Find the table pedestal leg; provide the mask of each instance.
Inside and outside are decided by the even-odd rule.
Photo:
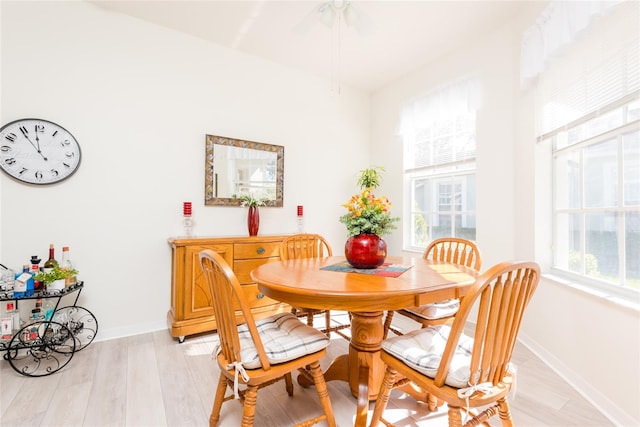
[[[380,344],[383,338],[382,310],[375,312],[351,312],[351,340],[348,354],[341,355],[334,359],[324,375],[325,381],[340,380],[348,382],[353,395],[358,398],[356,417],[354,427],[366,426],[368,406],[370,400],[376,400],[384,374],[385,367],[380,357],[381,348]],[[310,378],[299,376],[297,381],[305,387],[313,384]]]
[[[363,385],[366,385],[369,400],[376,400],[384,374],[384,364],[380,358],[381,344],[383,336],[382,312],[359,312],[352,313],[351,324],[351,332],[352,336],[348,356],[348,380],[352,394],[355,396],[359,395]]]

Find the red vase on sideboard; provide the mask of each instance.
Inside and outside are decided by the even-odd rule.
[[[258,234],[260,218],[259,217],[259,210],[257,206],[250,206],[248,212],[248,219],[247,217],[249,236],[255,236]]]
[[[362,234],[349,237],[345,244],[345,256],[348,262],[355,268],[368,269],[373,269],[383,264],[387,255],[387,246],[385,241],[377,235],[373,234]]]

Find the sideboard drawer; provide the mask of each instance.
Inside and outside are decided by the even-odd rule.
[[[234,243],[234,257],[236,260],[241,259],[264,258],[279,257],[280,242],[253,242],[249,243]]]
[[[250,272],[257,267],[266,263],[274,261],[279,261],[279,258],[261,258],[259,259],[253,259],[235,260],[234,262],[233,269],[240,284],[248,284],[253,282],[250,276]]]
[[[277,301],[273,300],[268,297],[263,295],[260,291],[256,283],[247,285],[241,287],[249,304],[253,308],[268,306],[273,305],[277,303]]]

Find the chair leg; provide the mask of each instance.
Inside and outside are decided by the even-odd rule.
[[[214,402],[210,416],[209,423],[210,427],[217,425],[220,415],[221,407],[224,400],[227,385],[227,381],[225,376],[221,373],[219,377],[218,383],[214,400]]]
[[[325,324],[326,332],[327,337],[330,337],[331,333],[331,314],[330,310],[326,310],[325,313]]]
[[[315,361],[309,365],[310,372],[313,378],[323,411],[326,416],[326,420],[329,427],[336,427],[335,419],[327,387],[320,365],[319,361]]]
[[[436,396],[432,394],[428,394],[427,397],[427,402],[428,408],[430,412],[434,412],[437,411],[438,407],[438,400]]]
[[[376,400],[371,422],[369,427],[377,427],[382,417],[382,415],[386,408],[390,394],[395,382],[395,378],[397,374],[397,371],[387,366],[384,377],[382,382],[380,391]]]
[[[394,311],[392,310],[388,310],[385,319],[383,327],[383,339],[386,339],[391,326],[392,320],[394,315]]]
[[[449,405],[448,415],[449,427],[462,427],[462,422],[461,409],[458,407],[456,407]]]
[[[498,413],[503,427],[513,427],[513,422],[512,417],[510,411],[510,407],[506,397],[497,401],[498,409]]]
[[[285,380],[286,390],[288,395],[291,396],[293,395],[293,384],[292,377],[291,373],[287,373],[285,376]]]
[[[243,414],[242,418],[241,427],[253,427],[255,417],[255,413],[257,398],[258,387],[254,385],[255,386],[248,386],[245,392],[243,407]]]
[[[307,325],[313,327],[314,321],[314,317],[313,312],[309,312],[307,315]]]

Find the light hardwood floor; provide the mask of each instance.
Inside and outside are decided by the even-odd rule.
[[[188,338],[180,345],[165,330],[142,335],[101,342],[95,342],[76,354],[64,369],[48,377],[30,378],[16,374],[7,361],[0,361],[0,426],[207,426],[218,374],[216,365],[210,356],[216,341],[215,333]],[[614,425],[521,344],[516,350],[513,362],[518,366],[516,396],[510,399],[515,426],[596,426],[601,427]],[[289,426],[315,413],[321,413],[315,390],[303,389],[296,384],[293,398],[287,395],[283,383],[276,383],[258,394],[256,427],[274,427]],[[398,392],[393,392],[385,417],[399,426],[447,426],[446,407],[428,415],[424,406]],[[356,403],[346,383],[333,381],[328,384],[337,423],[341,427],[352,426]],[[239,426],[241,406],[232,402],[224,405],[219,426]],[[348,343],[337,335],[332,338],[328,358],[324,363],[325,368],[332,358],[347,351]],[[500,425],[496,417],[491,425]]]

